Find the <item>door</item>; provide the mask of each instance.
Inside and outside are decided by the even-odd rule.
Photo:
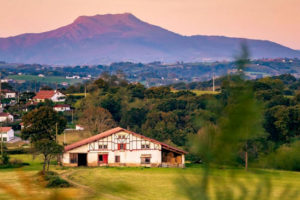
[[[87,154],[85,153],[79,153],[78,156],[78,166],[87,166]]]
[[[108,154],[104,154],[103,157],[103,163],[107,164],[108,162]]]

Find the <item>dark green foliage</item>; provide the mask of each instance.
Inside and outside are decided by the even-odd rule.
[[[66,121],[64,117],[59,114],[60,113],[54,111],[52,107],[47,106],[43,106],[39,108],[27,113],[27,114],[23,116],[22,120],[24,123],[24,128],[22,131],[21,137],[26,140],[29,139],[33,142],[37,141],[41,139],[44,139],[55,140],[56,130],[57,127],[57,133],[59,134],[63,132],[66,125]]]
[[[50,171],[49,171],[44,174],[44,178],[47,182],[47,183],[46,187],[49,188],[66,188],[71,186],[69,182],[59,177],[59,176],[56,172]]]

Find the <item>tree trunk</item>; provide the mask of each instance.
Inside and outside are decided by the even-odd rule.
[[[44,156],[43,170],[43,174],[45,174],[46,167],[47,161],[47,156]]]
[[[47,171],[49,171],[50,162],[51,158],[48,158],[47,165]]]
[[[245,150],[245,170],[248,170],[248,148],[247,150],[248,146],[246,141]]]

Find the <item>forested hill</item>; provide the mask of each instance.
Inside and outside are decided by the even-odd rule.
[[[273,42],[264,40],[255,40],[239,38],[232,38],[220,36],[185,36],[177,34],[157,26],[146,23],[129,13],[124,14],[85,16],[78,17],[73,23],[57,29],[41,33],[31,33],[5,38],[0,38],[0,60],[8,62],[54,64],[104,64],[123,61],[140,62],[150,62],[154,61],[173,62],[180,61],[191,62],[200,61],[231,60],[235,54],[239,49],[241,41],[246,41],[252,54],[252,58],[270,58],[287,57],[291,58],[300,57],[300,52]]]
[[[97,133],[115,126],[121,126],[153,138],[179,147],[188,150],[190,137],[201,133],[208,125],[216,130],[222,131],[223,121],[232,116],[231,125],[236,129],[243,121],[247,124],[258,123],[256,128],[258,132],[250,132],[256,136],[248,142],[249,160],[260,166],[259,159],[267,157],[265,165],[282,169],[299,170],[297,163],[299,159],[297,152],[300,148],[300,118],[300,81],[288,74],[275,77],[264,78],[256,80],[242,81],[235,75],[220,79],[219,92],[212,94],[195,93],[194,90],[173,90],[169,87],[165,86],[146,88],[142,85],[129,83],[124,79],[114,75],[110,76],[106,74],[99,79],[91,83],[87,87],[89,95],[81,100],[71,94],[85,91],[82,85],[68,87],[64,92],[69,93],[67,103],[73,105],[77,111],[78,122],[96,134]],[[243,164],[242,147],[237,153],[235,162]],[[92,121],[97,118],[102,119],[101,126],[95,126]],[[188,158],[197,161],[197,155],[190,154]],[[249,110],[250,117],[246,115],[248,107],[255,110]],[[234,108],[240,106],[238,110]],[[246,100],[243,95],[247,96]]]

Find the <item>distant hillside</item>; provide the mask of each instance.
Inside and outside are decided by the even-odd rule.
[[[298,57],[300,57],[300,52],[269,41],[255,40],[217,36],[184,36],[171,32],[160,27],[149,24],[140,20],[131,14],[125,13],[125,14],[86,16],[79,17],[71,24],[51,31],[34,34],[30,33],[6,38],[0,38],[0,60],[11,62],[54,64],[89,64],[108,63],[122,61],[144,62],[159,61],[169,62],[180,61],[190,62],[231,59],[238,50],[241,40],[246,40],[252,53],[252,58]]]

